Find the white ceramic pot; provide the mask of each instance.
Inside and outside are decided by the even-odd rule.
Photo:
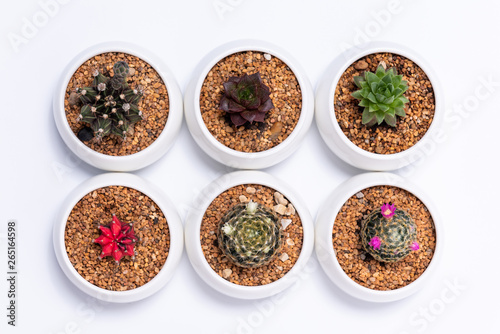
[[[73,284],[86,293],[95,298],[109,302],[123,303],[136,301],[152,295],[165,285],[172,276],[182,256],[184,239],[182,223],[174,205],[170,201],[158,188],[135,175],[124,173],[108,173],[93,177],[84,182],[68,195],[62,205],[53,229],[53,241],[55,253],[60,266],[65,274]],[[135,289],[124,291],[111,291],[95,286],[83,278],[72,265],[67,254],[64,237],[67,220],[73,208],[81,198],[90,192],[103,187],[115,185],[132,188],[145,194],[155,202],[163,213],[168,223],[170,238],[169,254],[162,268],[156,276],[147,283]]]
[[[441,218],[436,207],[429,197],[417,187],[396,174],[374,172],[357,175],[348,180],[335,189],[321,208],[318,213],[316,221],[315,242],[315,248],[318,259],[322,267],[331,280],[342,290],[350,295],[363,300],[373,302],[389,302],[404,298],[418,291],[428,281],[438,266],[443,250],[443,235]],[[399,289],[384,291],[369,289],[357,283],[346,274],[337,260],[334,250],[332,238],[332,231],[336,216],[346,201],[355,194],[367,188],[382,185],[398,187],[407,191],[419,198],[429,211],[434,222],[436,237],[436,247],[433,257],[426,270],[413,282]]]
[[[326,71],[317,88],[315,104],[316,108],[316,122],[322,137],[331,150],[344,161],[358,168],[373,171],[386,171],[398,169],[408,165],[426,155],[429,150],[429,146],[433,147],[440,142],[444,112],[443,94],[435,74],[421,56],[404,46],[393,43],[374,41],[348,50],[341,54],[334,60]],[[386,52],[401,55],[415,62],[427,75],[433,87],[435,98],[435,111],[434,118],[427,132],[415,145],[404,151],[388,155],[372,153],[362,149],[350,141],[343,133],[335,117],[334,104],[335,89],[341,76],[350,65],[359,59],[367,55],[381,52]]]
[[[193,77],[186,90],[184,100],[185,114],[188,127],[197,144],[212,158],[230,167],[242,169],[256,169],[265,168],[276,164],[290,156],[299,146],[311,125],[314,111],[314,98],[311,85],[304,71],[288,52],[270,43],[256,40],[242,40],[231,42],[218,47],[205,56],[195,69]],[[226,146],[213,137],[207,128],[202,118],[199,104],[202,85],[209,71],[222,59],[232,54],[245,51],[256,51],[268,53],[280,59],[288,65],[295,75],[302,91],[302,106],[300,118],[293,132],[280,144],[270,149],[261,152],[249,153],[234,150]]]
[[[153,163],[163,156],[171,146],[176,138],[181,126],[183,114],[182,94],[176,81],[171,72],[161,59],[146,49],[130,43],[118,41],[114,42],[107,42],[95,45],[84,50],[72,59],[63,71],[56,90],[53,101],[53,112],[57,128],[63,140],[73,153],[90,165],[108,171],[133,171],[147,166]],[[103,154],[93,150],[80,141],[72,131],[66,119],[64,103],[66,88],[74,72],[86,61],[94,56],[108,52],[121,52],[133,55],[149,63],[158,73],[166,86],[169,98],[169,114],[165,127],[157,139],[149,146],[141,151],[131,155],[123,156],[112,156]]]
[[[266,173],[255,171],[239,171],[224,175],[211,183],[200,193],[193,204],[192,209],[188,214],[185,225],[185,240],[187,253],[191,263],[196,271],[206,283],[219,292],[232,297],[244,299],[255,299],[268,297],[284,290],[297,280],[299,274],[307,262],[312,252],[314,240],[314,229],[311,216],[303,201],[296,192],[283,182]],[[272,188],[281,193],[293,204],[301,220],[303,229],[303,243],[300,255],[295,264],[285,276],[269,284],[258,286],[243,286],[232,283],[219,276],[210,266],[204,256],[200,239],[200,230],[203,216],[207,208],[216,197],[229,188],[243,184],[258,184]]]

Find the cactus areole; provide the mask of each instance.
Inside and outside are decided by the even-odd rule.
[[[79,95],[82,106],[77,120],[88,124],[94,135],[98,141],[108,135],[113,134],[124,140],[128,131],[130,126],[143,119],[143,115],[141,110],[139,110],[138,105],[143,95],[142,91],[130,88],[127,83],[126,79],[129,74],[129,67],[127,63],[123,61],[119,61],[114,64],[113,69],[114,76],[110,78],[105,76],[96,69],[93,73],[94,78],[91,87],[76,88],[76,91]]]
[[[417,228],[411,216],[403,210],[397,208],[391,203],[387,203],[372,212],[363,220],[361,230],[361,239],[364,249],[377,260],[383,262],[395,262],[404,258],[412,252],[418,250],[420,247],[417,241]]]
[[[135,254],[134,249],[135,244],[137,241],[132,224],[123,224],[113,213],[112,222],[107,226],[99,226],[101,234],[98,238],[93,240],[94,243],[99,243],[102,247],[102,252],[98,258],[102,259],[107,256],[112,256],[116,262],[118,264],[125,255],[131,256],[133,259]]]
[[[218,239],[219,247],[224,255],[234,264],[244,268],[256,268],[267,264],[273,260],[281,249],[282,243],[282,233],[280,221],[273,211],[258,203],[251,201],[246,204],[239,204],[231,208],[222,219],[218,228]]]
[[[229,115],[232,123],[236,126],[240,126],[246,123],[260,122],[264,122],[266,112],[270,110],[274,107],[273,103],[270,97],[270,90],[262,81],[259,72],[251,75],[246,74],[241,77],[230,77],[228,81],[223,84],[224,92],[220,102],[220,108]]]

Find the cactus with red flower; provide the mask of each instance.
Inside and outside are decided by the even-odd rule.
[[[132,224],[123,224],[113,213],[112,222],[107,226],[100,226],[98,227],[102,234],[98,238],[93,240],[94,243],[99,243],[102,247],[102,251],[99,257],[101,259],[107,256],[112,256],[116,262],[118,264],[125,255],[133,257],[135,256],[134,247],[137,241],[133,226]]]

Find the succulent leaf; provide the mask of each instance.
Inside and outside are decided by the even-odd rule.
[[[246,204],[239,204],[231,208],[221,220],[218,227],[218,239],[219,247],[224,255],[232,262],[240,267],[249,268],[253,268],[262,266],[273,260],[280,250],[282,245],[282,235],[281,224],[278,218],[273,211],[258,203],[251,201]]]
[[[128,127],[143,119],[143,114],[139,109],[138,105],[143,95],[142,92],[135,89],[131,89],[127,84],[126,79],[129,73],[129,65],[123,61],[117,61],[113,67],[113,77],[109,78],[104,75],[97,70],[93,73],[94,79],[91,87],[76,88],[82,104],[78,120],[89,124],[94,133],[94,137],[99,140],[108,135],[113,134],[125,140]]]
[[[402,79],[402,75],[397,75],[397,71],[393,68],[385,70],[383,66],[379,65],[374,73],[365,71],[363,76],[355,76],[353,79],[355,84],[359,89],[350,95],[361,101],[358,105],[364,108],[362,116],[362,123],[368,126],[379,125],[384,122],[392,127],[396,127],[396,116],[405,117],[404,105],[410,101],[403,95],[408,88],[407,82]]]
[[[264,122],[266,112],[272,109],[274,106],[270,97],[270,90],[262,81],[259,72],[251,75],[246,74],[241,77],[230,77],[228,81],[223,84],[224,89],[224,93],[221,99],[219,107],[224,111],[229,114],[232,122],[235,126],[239,126],[249,122],[250,124],[254,122]]]

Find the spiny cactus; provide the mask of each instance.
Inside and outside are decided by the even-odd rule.
[[[417,231],[416,226],[411,216],[401,209],[396,209],[394,205],[385,203],[380,209],[372,211],[362,223],[361,232],[361,239],[364,249],[378,261],[387,262],[395,262],[404,258],[412,251],[420,249],[417,239]]]
[[[235,126],[239,126],[249,122],[264,122],[266,112],[270,110],[275,106],[270,98],[270,90],[262,81],[259,72],[251,75],[244,74],[242,77],[230,77],[228,81],[223,84],[224,92],[220,102],[220,109],[229,114],[232,122]]]
[[[138,104],[143,95],[142,91],[130,88],[126,81],[129,71],[129,67],[127,63],[123,61],[119,61],[114,64],[113,69],[114,75],[111,79],[105,76],[96,69],[93,74],[94,78],[91,87],[77,88],[76,92],[78,93],[82,104],[78,120],[89,124],[96,139],[100,140],[111,133],[125,140],[129,126],[143,119],[142,111],[138,109]],[[88,139],[89,136],[82,136],[80,138]]]
[[[247,204],[239,204],[230,209],[222,219],[218,227],[218,241],[219,247],[224,255],[235,264],[241,267],[248,268],[253,268],[262,266],[272,261],[280,250],[282,245],[282,235],[281,224],[278,218],[273,211],[258,203],[251,201]]]
[[[386,71],[383,65],[379,65],[374,73],[368,71],[362,76],[354,76],[354,82],[360,90],[355,91],[352,96],[360,101],[359,106],[364,107],[362,118],[362,123],[368,126],[379,125],[384,121],[392,127],[396,127],[396,116],[405,117],[404,104],[410,101],[403,95],[408,88],[407,82],[402,79],[402,75],[397,75],[396,69],[391,68]]]
[[[112,256],[117,263],[126,255],[134,257],[134,246],[137,241],[132,224],[124,224],[113,214],[111,223],[107,226],[99,226],[101,234],[98,238],[93,240],[94,243],[99,243],[102,247],[102,252],[99,257],[101,259],[107,256]]]

